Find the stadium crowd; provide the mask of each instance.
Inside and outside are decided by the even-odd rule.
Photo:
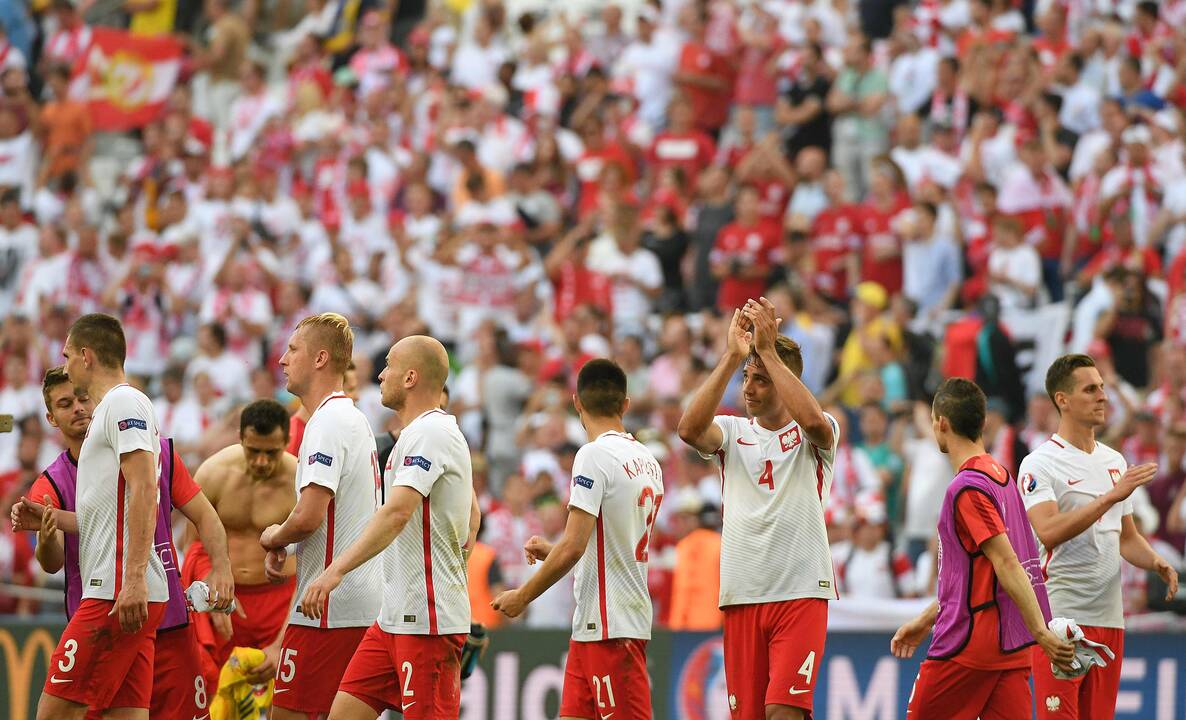
[[[628,371],[631,400],[626,424],[663,462],[666,489],[652,543],[651,588],[661,626],[715,629],[721,474],[676,437],[682,407],[723,350],[729,313],[750,297],[768,296],[804,355],[804,382],[843,426],[829,508],[829,533],[842,596],[915,597],[934,593],[934,525],[950,472],[932,437],[928,395],[945,375],[973,377],[991,396],[986,442],[1010,471],[1058,425],[1054,408],[1022,359],[1035,348],[1015,327],[1061,315],[1054,351],[1089,352],[1101,366],[1112,407],[1105,438],[1132,463],[1158,462],[1160,477],[1135,496],[1140,527],[1181,567],[1186,521],[1186,2],[949,0],[676,0],[580,5],[470,0],[430,3],[336,0],[81,1],[43,1],[0,8],[0,413],[15,416],[15,432],[0,435],[0,506],[14,502],[62,447],[45,420],[40,378],[59,358],[69,323],[99,309],[120,316],[128,337],[128,371],[154,399],[162,432],[174,439],[190,469],[238,437],[238,408],[258,396],[292,405],[277,364],[297,320],[327,310],[349,317],[357,334],[351,392],[388,453],[400,425],[379,401],[376,371],[393,339],[429,332],[451,349],[450,406],[474,450],[485,549],[471,556],[471,581],[484,599],[530,574],[522,548],[529,536],[561,534],[574,454],[583,435],[571,405],[576,372],[590,357],[611,356]],[[182,72],[159,117],[131,134],[98,133],[67,87],[96,22],[185,38]],[[0,613],[35,611],[35,602],[5,594],[2,584],[52,585],[32,561],[31,534],[14,535],[0,527]],[[568,627],[573,604],[570,582],[534,603],[527,626]],[[1145,573],[1128,568],[1127,611],[1143,613]],[[497,625],[499,617],[475,599],[476,618]],[[725,400],[741,415],[738,377]]]

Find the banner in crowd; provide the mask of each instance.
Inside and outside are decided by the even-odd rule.
[[[124,131],[142,126],[158,117],[180,74],[182,45],[171,36],[145,37],[114,29],[94,27],[90,46],[76,65],[70,88],[71,98],[88,104],[94,128],[99,131]]]
[[[558,716],[569,637],[568,631],[502,630],[492,634],[492,644],[473,675],[463,683],[460,720],[552,720]],[[831,720],[905,720],[905,707],[926,646],[911,661],[900,661],[889,655],[890,632],[833,632],[828,635],[825,657],[816,667],[815,708],[819,717]],[[722,637],[714,633],[675,633],[656,631],[648,647],[648,664],[653,682],[652,693],[655,720],[726,720],[730,717],[724,677]],[[1170,633],[1127,632],[1116,719],[1120,720],[1180,720],[1186,716],[1186,636]],[[4,655],[0,681],[0,719],[29,720],[33,718],[50,657],[63,626],[13,619],[0,620],[0,654]]]

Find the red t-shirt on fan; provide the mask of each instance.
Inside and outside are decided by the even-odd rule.
[[[847,256],[861,249],[860,226],[861,216],[859,207],[851,205],[826,208],[817,215],[814,222],[810,241],[814,263],[812,282],[818,292],[835,300],[845,300],[848,293]]]
[[[903,281],[901,252],[902,241],[891,228],[893,218],[909,206],[904,202],[898,202],[887,211],[870,204],[862,205],[860,230],[862,238],[861,280],[877,282],[892,296],[898,294],[901,290]],[[891,249],[897,253],[885,259],[877,259],[877,252]]]
[[[737,223],[726,225],[719,233],[710,259],[714,263],[738,264],[743,268],[759,267],[769,271],[773,265],[781,260],[781,235],[779,225],[771,222],[761,222],[748,226]],[[721,280],[718,293],[718,306],[722,311],[729,312],[744,305],[747,299],[760,297],[769,286],[767,272],[758,277],[747,278],[727,276]]]

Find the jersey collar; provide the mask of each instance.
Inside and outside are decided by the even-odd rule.
[[[347,397],[343,391],[334,391],[324,398],[314,411],[314,413],[319,410],[332,400]]]

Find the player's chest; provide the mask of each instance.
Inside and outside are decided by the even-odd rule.
[[[216,510],[225,527],[229,529],[256,529],[283,522],[291,511],[295,503],[294,491],[287,487],[278,487],[270,485],[255,485],[245,478],[241,483],[223,491],[216,506]]]
[[[1074,501],[1077,496],[1086,498],[1085,502],[1111,490],[1123,475],[1123,468],[1119,460],[1112,463],[1088,462],[1078,459],[1061,465],[1057,470],[1059,474],[1055,481],[1061,495],[1068,496]]]
[[[811,459],[809,447],[799,426],[794,425],[777,433],[762,433],[746,430],[740,432],[729,449],[726,467],[727,480],[741,490],[747,489],[773,495],[780,493],[781,487]]]

